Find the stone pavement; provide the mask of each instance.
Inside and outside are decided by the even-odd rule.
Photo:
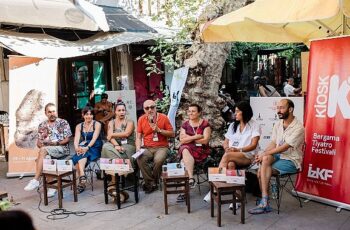
[[[103,184],[101,180],[94,181],[94,191],[91,191],[91,187],[87,187],[86,191],[78,195],[78,202],[74,204],[71,190],[67,187],[64,191],[63,207],[68,211],[83,211],[87,212],[100,211],[100,212],[89,213],[84,216],[69,215],[66,219],[52,220],[48,219],[49,212],[58,207],[57,195],[49,200],[49,206],[44,206],[42,202],[40,206],[41,212],[38,208],[40,197],[36,191],[27,192],[22,189],[32,177],[26,177],[22,179],[14,178],[6,178],[7,162],[0,162],[0,190],[6,190],[19,204],[11,208],[23,210],[30,214],[33,219],[35,227],[39,230],[57,230],[72,229],[77,230],[116,229],[218,229],[215,218],[210,218],[210,205],[202,200],[208,190],[208,186],[203,187],[201,196],[196,188],[191,191],[191,213],[187,214],[185,203],[176,203],[176,195],[170,195],[169,202],[169,215],[164,214],[163,194],[161,190],[150,194],[146,194],[141,190],[140,195],[140,203],[132,205],[133,198],[132,193],[128,202],[122,205],[122,210],[116,210],[116,206],[112,201],[108,205],[104,205]],[[333,207],[311,201],[303,204],[303,208],[299,207],[297,200],[287,194],[283,194],[283,200],[279,216],[276,210],[268,214],[252,216],[246,212],[246,224],[242,225],[240,221],[240,209],[235,217],[226,205],[222,208],[222,229],[345,229],[350,229],[350,212],[346,210],[337,213]],[[247,199],[247,210],[255,205],[255,198],[249,193]],[[276,204],[272,201],[272,207],[276,208]]]

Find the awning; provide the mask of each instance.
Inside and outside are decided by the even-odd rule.
[[[148,40],[155,39],[158,35],[154,33],[131,32],[111,33],[100,32],[89,38],[76,41],[69,41],[61,40],[46,34],[19,33],[0,30],[0,45],[6,48],[26,56],[42,58],[66,58],[86,55],[94,53],[124,44],[128,44]]]
[[[0,0],[0,23],[21,26],[29,26],[45,28],[70,28],[83,30],[96,31],[100,30],[105,31],[109,31],[109,27],[103,9],[86,1],[82,0],[38,0],[33,1],[27,0]]]
[[[110,31],[117,32],[126,32],[124,31],[133,32],[151,32],[156,33],[158,32],[154,29],[150,27],[123,9],[119,7],[100,6],[102,9],[105,15],[109,28]]]

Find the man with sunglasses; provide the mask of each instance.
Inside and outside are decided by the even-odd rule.
[[[142,155],[137,158],[137,162],[140,168],[145,181],[143,189],[146,193],[150,193],[157,189],[157,182],[161,172],[163,164],[167,156],[167,152],[169,151],[168,138],[175,136],[172,126],[168,118],[165,114],[159,113],[156,110],[156,106],[154,101],[150,100],[146,100],[143,105],[144,110],[145,114],[140,117],[138,121],[137,129],[136,146],[136,151],[139,151],[141,148],[145,150]],[[153,160],[153,170],[150,165],[150,164]],[[141,145],[143,139],[143,147]]]

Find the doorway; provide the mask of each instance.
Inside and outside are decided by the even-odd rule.
[[[73,132],[74,132],[76,124],[82,121],[81,110],[87,105],[94,107],[95,103],[100,101],[101,94],[107,90],[111,90],[111,79],[107,78],[110,76],[109,60],[107,55],[102,56],[91,56],[60,60],[59,63],[59,72],[58,95],[58,113],[60,118],[66,119],[69,123]]]

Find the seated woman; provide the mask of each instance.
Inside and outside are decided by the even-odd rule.
[[[84,172],[86,165],[90,162],[100,158],[102,146],[103,142],[100,134],[101,132],[101,124],[93,119],[93,107],[85,107],[82,111],[82,116],[85,121],[77,125],[75,131],[74,146],[76,153],[72,159],[75,166],[77,164],[77,169],[79,179],[79,183],[77,187],[79,194],[85,190],[86,184],[87,179]]]
[[[118,101],[115,107],[115,118],[110,121],[108,125],[107,139],[108,141],[103,145],[101,154],[103,158],[107,158],[114,159],[118,158],[125,159],[129,159],[134,167],[132,156],[136,152],[135,141],[134,122],[126,117],[126,105],[122,101]],[[122,194],[126,197],[123,198],[126,200],[128,196],[126,192]]]
[[[252,108],[248,102],[243,101],[236,104],[235,113],[236,117],[236,121],[230,125],[226,134],[225,135],[225,139],[223,145],[225,152],[220,162],[219,167],[224,168],[222,167],[229,168],[234,169],[238,166],[243,167],[248,166],[254,161],[254,156],[257,152],[257,148],[260,137],[260,133],[258,124],[252,120],[253,114]]]
[[[193,177],[194,164],[201,162],[207,158],[210,153],[210,149],[208,145],[211,133],[211,129],[208,121],[201,118],[202,109],[199,105],[195,104],[191,104],[188,109],[187,115],[188,113],[189,120],[184,122],[181,127],[180,134],[180,141],[181,145],[178,152],[184,164],[189,176],[189,181],[191,188],[195,188],[196,182]]]

